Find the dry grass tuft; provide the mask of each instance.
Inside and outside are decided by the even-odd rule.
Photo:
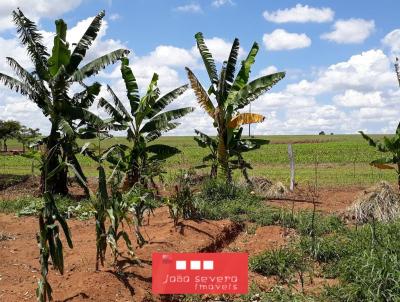
[[[280,198],[284,196],[288,193],[288,189],[280,182],[273,183],[269,180],[267,178],[261,177],[253,177],[251,179],[253,186],[253,191],[258,195],[271,199],[276,198]]]
[[[377,185],[364,191],[353,203],[347,210],[345,216],[353,220],[358,223],[365,223],[373,221],[373,220],[386,222],[391,221],[400,217],[400,196],[398,192],[394,190],[388,182],[382,181]]]

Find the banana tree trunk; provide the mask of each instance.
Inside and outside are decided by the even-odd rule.
[[[133,185],[139,182],[141,176],[140,174],[140,170],[139,157],[135,150],[132,150],[131,156],[130,169],[127,173],[122,187],[123,191],[127,191],[131,189]]]
[[[400,192],[400,162],[398,162],[397,165],[398,181],[398,188]]]
[[[227,137],[226,129],[220,129],[219,133],[218,134],[218,147],[217,152],[218,164],[220,165],[220,169],[218,169],[217,174],[219,178],[225,178],[228,183],[232,182],[231,181],[231,172],[229,168],[229,162],[228,164],[229,157],[228,148],[227,150],[226,141],[226,135]]]
[[[41,177],[41,183],[40,188],[42,194],[46,190],[53,194],[66,195],[68,194],[67,179],[67,169],[65,168],[61,170],[52,177],[46,181],[46,175],[55,169],[60,165],[59,157],[60,153],[59,149],[56,148],[58,140],[57,124],[53,122],[50,134],[48,137],[46,146],[47,158],[47,172],[42,166]],[[46,182],[46,187],[44,186]]]
[[[212,178],[212,179],[216,177],[217,175],[218,168],[218,164],[217,163],[213,163],[211,166],[210,178]]]

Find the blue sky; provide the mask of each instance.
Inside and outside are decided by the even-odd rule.
[[[11,73],[5,62],[5,56],[13,56],[25,66],[32,67],[23,49],[19,46],[12,23],[9,18],[11,10],[18,6],[30,17],[38,22],[47,43],[51,47],[55,18],[62,18],[68,23],[70,30],[66,39],[76,43],[95,14],[102,9],[106,9],[106,17],[99,38],[88,54],[89,59],[117,48],[129,48],[131,65],[143,90],[154,72],[160,73],[160,89],[165,92],[187,82],[184,67],[189,66],[198,76],[205,86],[209,85],[194,43],[194,34],[199,31],[203,32],[218,64],[226,58],[232,41],[236,36],[240,39],[243,58],[255,40],[261,45],[252,73],[253,77],[278,71],[287,71],[287,76],[276,87],[253,103],[252,110],[267,116],[265,123],[253,125],[255,134],[303,134],[320,132],[351,133],[362,130],[372,133],[393,132],[398,122],[400,93],[393,67],[393,58],[400,53],[400,26],[397,13],[400,9],[400,3],[396,1],[307,1],[215,0],[190,1],[164,0],[73,0],[60,2],[47,0],[17,0],[0,4],[0,41],[4,47],[0,50],[0,71]],[[35,106],[16,94],[0,87],[0,119],[17,119],[30,126],[40,127],[46,133],[49,124]],[[193,127],[213,134],[212,123],[199,107],[192,115],[182,120],[182,126],[170,134],[193,135]],[[119,67],[118,63],[92,79],[110,84],[122,99],[125,93],[119,75]],[[192,92],[188,92],[172,106],[197,106]],[[102,90],[102,95],[107,97],[107,92]]]

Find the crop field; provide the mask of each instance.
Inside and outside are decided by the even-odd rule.
[[[288,144],[292,144],[295,155],[296,175],[296,182],[303,184],[314,183],[316,172],[320,186],[339,186],[346,185],[351,186],[355,185],[362,186],[373,184],[380,180],[386,180],[392,182],[396,181],[396,175],[391,171],[377,169],[369,165],[371,159],[379,157],[379,152],[368,146],[360,135],[294,135],[290,136],[260,136],[255,138],[269,139],[270,143],[244,155],[254,168],[249,172],[251,176],[262,176],[275,181],[289,182],[289,174]],[[207,153],[206,149],[199,148],[193,137],[176,137],[166,136],[159,139],[156,143],[161,143],[181,149],[181,153],[167,159],[164,166],[166,172],[164,176],[167,180],[172,179],[177,175],[180,169],[188,169],[202,164],[202,159]],[[7,174],[32,174],[32,161],[19,155],[2,155],[0,159],[0,173]],[[78,159],[88,176],[97,176],[96,163],[88,157],[79,154]],[[115,137],[103,142],[103,149],[115,144],[123,143],[127,144],[127,139]],[[10,150],[21,150],[21,145],[16,141],[12,139],[9,143]],[[198,170],[204,173],[209,173],[208,168]],[[383,135],[372,135],[373,138],[380,139]],[[39,171],[33,168],[34,174],[38,175]],[[84,142],[78,142],[81,146]]]

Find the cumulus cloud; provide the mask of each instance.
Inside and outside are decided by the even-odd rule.
[[[82,0],[57,1],[49,0],[14,0],[10,1],[2,1],[0,8],[0,31],[9,29],[14,28],[11,15],[12,11],[19,7],[24,13],[27,17],[38,22],[42,18],[48,18],[52,19],[74,9],[79,6]]]
[[[330,66],[325,70],[319,72],[317,79],[313,81],[303,80],[297,83],[288,85],[287,90],[295,94],[300,94],[317,95],[328,92],[341,91],[347,89],[353,89],[361,91],[366,91],[384,89],[390,87],[395,87],[396,83],[396,79],[391,67],[390,61],[383,51],[378,49],[373,49],[351,57],[348,61],[341,62]]]
[[[278,23],[285,23],[292,22],[301,23],[314,22],[318,23],[329,22],[333,20],[334,16],[334,11],[330,8],[319,8],[311,7],[307,5],[298,4],[294,7],[290,8],[282,9],[275,11],[270,12],[268,11],[264,11],[263,15],[266,20],[271,22]]]
[[[386,35],[382,40],[383,45],[389,48],[390,49],[392,54],[397,56],[400,55],[400,29],[395,29]]]
[[[263,35],[263,41],[266,48],[268,50],[276,51],[281,50],[290,50],[309,47],[311,44],[311,39],[305,34],[290,33],[282,29],[275,29],[272,33],[268,34],[267,33]]]
[[[375,22],[372,20],[357,19],[354,18],[346,20],[337,20],[333,26],[333,31],[325,34],[321,35],[321,38],[327,40],[342,44],[355,44],[364,42],[373,32],[375,29]]]
[[[180,12],[191,13],[201,13],[202,11],[202,10],[201,6],[197,3],[191,3],[183,5],[182,5],[175,8],[174,7],[174,11]]]
[[[352,89],[348,89],[342,94],[334,96],[333,99],[336,104],[340,106],[347,107],[362,107],[367,106],[378,107],[382,107],[384,104],[382,100],[382,92],[378,91],[363,93]]]

